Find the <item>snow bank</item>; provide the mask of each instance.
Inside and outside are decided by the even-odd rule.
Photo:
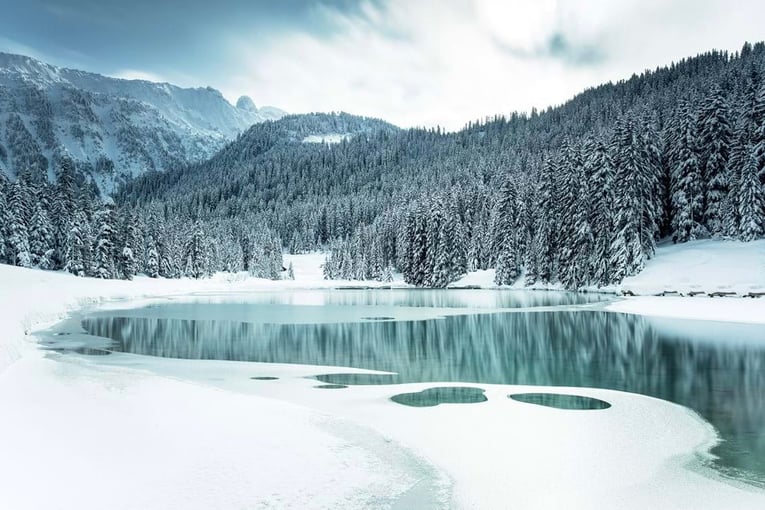
[[[604,288],[587,288],[588,291],[615,293],[629,292],[636,295],[654,295],[667,292],[685,295],[692,293],[729,293],[741,296],[765,291],[765,240],[749,242],[712,240],[702,240],[679,244],[663,244],[658,247],[654,257],[647,261],[645,269],[637,275],[626,279],[621,285]],[[498,288],[494,281],[495,270],[491,269],[471,272],[448,286],[456,287]],[[560,285],[536,285],[525,288],[522,276],[512,288],[530,290],[563,290]]]
[[[732,292],[742,296],[752,292],[765,292],[765,239],[746,243],[737,241],[703,240],[674,245],[670,244],[660,246],[643,271],[637,275],[626,279],[621,286],[621,291],[629,291],[637,295],[656,294],[667,291],[673,291],[683,294],[694,292]]]
[[[486,389],[487,403],[411,408],[392,403],[389,397],[443,384],[352,387],[340,390],[318,390],[309,376],[341,370],[326,367],[165,359],[119,354],[96,358],[40,352],[27,332],[33,327],[62,318],[74,307],[118,298],[149,298],[174,294],[236,292],[374,284],[367,282],[326,282],[318,278],[318,254],[292,257],[296,281],[273,282],[221,275],[207,281],[137,279],[131,282],[82,279],[63,274],[0,266],[0,503],[0,508],[19,510],[58,507],[85,510],[100,508],[448,508],[623,508],[761,509],[765,504],[764,493],[723,481],[699,463],[716,439],[709,425],[687,409],[658,399],[608,390],[470,384]],[[613,407],[600,411],[563,411],[516,402],[507,395],[531,390],[571,393],[607,400]],[[611,306],[647,299],[693,304],[707,302],[697,298],[635,298]],[[253,375],[279,377],[273,381],[252,381]],[[734,299],[714,299],[709,303],[740,302]]]
[[[293,403],[217,389],[205,381],[190,381],[142,370],[133,363],[112,367],[90,363],[87,359],[40,351],[29,333],[33,327],[63,318],[73,308],[110,299],[148,297],[192,292],[253,291],[276,289],[281,283],[246,278],[232,283],[222,276],[205,281],[137,279],[131,282],[77,278],[63,273],[45,272],[0,265],[0,476],[0,508],[17,510],[49,508],[99,509],[212,508],[396,508],[400,499],[411,500],[415,487],[426,487],[434,502],[448,499],[448,480],[427,463],[396,444],[391,444],[370,428]]]
[[[675,297],[636,296],[623,299],[610,304],[605,308],[611,311],[650,316],[689,319],[709,321],[751,323],[756,324],[765,324],[765,298],[756,299],[742,298]]]

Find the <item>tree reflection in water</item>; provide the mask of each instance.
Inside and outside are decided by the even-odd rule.
[[[327,375],[321,380],[333,384],[368,384],[439,381],[609,388],[648,395],[681,404],[698,412],[717,428],[724,441],[712,452],[719,456],[716,465],[725,473],[760,484],[765,480],[765,347],[757,342],[765,339],[763,326],[645,318],[640,316],[592,311],[555,311],[456,316],[435,320],[393,322],[389,321],[322,324],[258,324],[245,322],[122,317],[95,317],[84,320],[84,326],[91,334],[113,338],[119,343],[116,349],[131,353],[178,358],[293,363],[356,367],[396,372],[396,376]]]

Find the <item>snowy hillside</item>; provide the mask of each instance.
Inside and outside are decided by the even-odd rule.
[[[716,297],[742,297],[765,292],[765,240],[746,242],[727,240],[700,240],[677,244],[659,244],[653,257],[646,262],[646,267],[636,275],[625,279],[621,284],[599,288],[595,286],[587,287],[587,291],[617,292],[641,296],[666,295],[691,296],[712,294]],[[466,287],[487,288],[497,288],[494,269],[472,271],[449,285],[454,288]],[[563,289],[561,284],[534,284],[528,288],[521,277],[512,287],[516,289]]]
[[[24,56],[0,53],[0,170],[13,177],[20,172],[28,172],[35,178],[53,178],[57,159],[68,153],[83,174],[92,176],[102,190],[110,190],[126,177],[140,174],[150,170],[163,170],[175,164],[202,160],[211,156],[224,145],[254,123],[280,118],[285,113],[273,107],[257,108],[250,98],[242,97],[234,107],[216,89],[208,88],[185,89],[166,83],[117,79],[86,72],[52,66]]]
[[[657,249],[654,257],[647,262],[645,269],[636,275],[625,279],[621,286],[622,290],[631,292],[637,295],[658,294],[663,292],[684,294],[699,293],[731,293],[742,295],[765,292],[765,239],[748,242],[734,241],[702,240],[685,243],[661,245]]]

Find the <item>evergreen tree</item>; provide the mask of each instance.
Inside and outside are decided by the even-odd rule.
[[[639,194],[638,190],[640,170],[640,154],[634,131],[634,125],[632,119],[623,119],[617,126],[614,142],[615,181],[617,186],[614,201],[615,212],[614,229],[614,234],[610,250],[611,254],[612,278],[613,283],[621,282],[625,277],[634,275],[644,267],[645,259],[639,233],[641,208],[638,200]]]
[[[8,229],[10,225],[10,207],[8,204],[6,197],[6,190],[9,188],[4,175],[0,171],[0,263],[9,263],[9,255],[10,251],[9,244],[9,234]]]
[[[290,280],[295,280],[295,276],[293,264],[294,263],[290,262],[288,268],[287,275],[287,279]]]
[[[592,277],[595,283],[600,286],[607,285],[612,282],[611,251],[613,240],[613,231],[614,189],[613,185],[614,175],[613,165],[605,143],[602,138],[597,138],[589,147],[585,165],[585,174],[587,179],[591,181],[591,209],[590,222],[592,234]]]
[[[19,179],[11,186],[11,189],[8,212],[9,220],[8,235],[8,242],[10,254],[9,259],[12,264],[23,267],[32,267],[33,263],[29,240],[28,226],[26,221],[29,217],[29,194],[26,181]]]
[[[72,223],[67,237],[66,244],[65,259],[66,261],[64,269],[70,273],[79,276],[86,276],[90,260],[90,243],[86,232],[83,231],[83,227],[86,223],[85,218],[83,213],[77,213]]]
[[[93,275],[98,278],[107,279],[116,278],[118,275],[116,265],[117,258],[115,249],[117,234],[115,228],[115,213],[112,204],[106,204],[98,211],[97,216],[98,232],[96,238],[96,243],[94,252],[95,258],[94,262]]]
[[[751,149],[754,159],[754,163],[757,170],[757,174],[761,185],[765,186],[765,80],[760,85],[754,100],[752,115],[753,130],[751,141]]]
[[[47,213],[44,208],[41,200],[37,199],[34,204],[32,216],[30,220],[29,239],[29,245],[32,264],[38,266],[42,269],[53,269],[53,255],[55,247],[55,241],[53,229]]]
[[[501,191],[497,206],[497,214],[499,219],[497,223],[499,240],[497,244],[498,251],[495,276],[495,284],[500,285],[513,285],[519,277],[522,258],[519,248],[518,238],[520,234],[519,207],[516,183],[511,178],[507,178]]]
[[[699,144],[695,127],[696,122],[687,102],[683,102],[679,111],[680,135],[677,141],[675,166],[672,171],[673,240],[678,243],[705,237],[707,233],[703,224],[704,210],[704,190],[700,165],[698,157]]]
[[[204,236],[200,222],[196,221],[189,233],[184,248],[184,274],[188,277],[198,279],[206,276],[206,258]]]
[[[158,278],[160,275],[160,271],[159,256],[156,243],[153,236],[150,233],[147,244],[146,271],[147,276],[154,278]]]
[[[729,105],[720,85],[714,87],[704,104],[699,118],[700,126],[700,145],[702,149],[701,167],[703,171],[704,180],[708,183],[705,201],[704,223],[710,234],[716,236],[723,235],[725,231],[724,203],[729,192],[730,182],[728,171],[728,162],[730,154],[731,130],[729,119]]]
[[[739,228],[741,239],[745,241],[751,241],[756,239],[763,235],[765,222],[764,214],[765,200],[763,196],[763,188],[759,181],[757,169],[758,162],[754,151],[751,151],[749,163],[742,171],[742,176],[740,186],[740,199],[739,212],[741,220]]]

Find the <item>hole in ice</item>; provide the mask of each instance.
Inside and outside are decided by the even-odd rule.
[[[484,394],[484,390],[480,388],[466,387],[436,387],[413,393],[406,393],[393,396],[391,400],[399,404],[416,407],[429,407],[447,403],[480,403],[488,400]]]
[[[314,386],[314,388],[321,389],[343,389],[348,387],[347,385],[337,384],[324,384],[320,385]]]
[[[520,402],[567,410],[599,410],[611,407],[610,403],[594,398],[576,395],[571,395],[551,393],[522,393],[507,396],[512,399]]]
[[[376,316],[372,316],[370,317],[361,317],[362,320],[375,321],[388,321],[396,319],[394,317],[384,316],[374,317]]]
[[[255,380],[277,380],[278,378],[279,377],[269,376],[253,376],[255,377],[250,377],[250,379]]]

